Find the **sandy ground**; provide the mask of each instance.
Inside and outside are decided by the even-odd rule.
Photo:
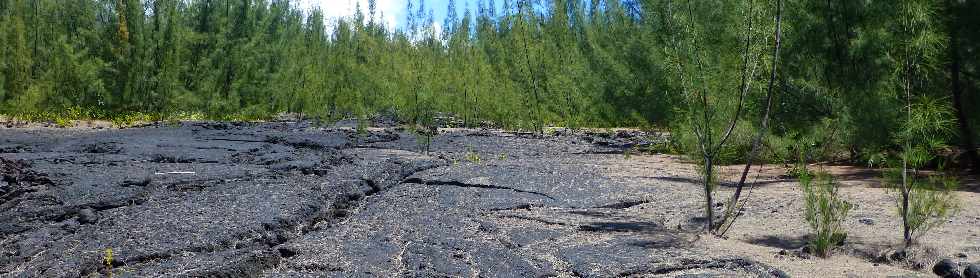
[[[761,169],[753,168],[748,180],[759,184],[753,190],[743,192],[746,202],[744,214],[727,234],[727,239],[710,236],[701,237],[697,244],[713,253],[730,253],[746,256],[774,266],[795,277],[812,277],[818,273],[823,277],[880,277],[910,275],[931,277],[931,266],[940,258],[952,258],[958,262],[980,262],[980,193],[968,191],[977,189],[976,180],[966,176],[960,191],[956,192],[962,208],[946,224],[933,230],[919,239],[918,255],[905,262],[883,262],[878,258],[900,248],[902,239],[901,222],[896,210],[896,192],[882,187],[877,171],[851,166],[829,166],[811,165],[812,169],[821,169],[833,173],[843,185],[841,193],[851,202],[858,205],[853,209],[847,222],[848,237],[844,246],[838,248],[830,258],[802,258],[795,254],[781,255],[782,250],[797,250],[805,245],[810,231],[803,219],[802,193],[797,182],[783,176],[789,168],[779,165],[766,165]],[[665,219],[667,223],[682,223],[691,215],[700,213],[703,193],[698,185],[693,165],[683,163],[679,157],[666,155],[635,155],[628,159],[621,156],[611,156],[605,162],[609,176],[642,185],[672,187],[668,196],[645,196],[655,201],[638,208],[634,213],[656,215]],[[743,165],[721,167],[723,183],[736,181]],[[718,197],[729,198],[734,188],[722,186]],[[664,185],[661,180],[679,181]],[[926,268],[915,271],[917,263]]]

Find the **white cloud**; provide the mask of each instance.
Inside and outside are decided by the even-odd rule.
[[[368,0],[299,0],[299,6],[304,9],[308,10],[314,7],[319,7],[323,12],[328,21],[334,21],[338,18],[354,16],[355,8],[359,2],[362,11],[367,18],[368,16]],[[402,1],[396,0],[376,0],[377,8],[376,19],[384,22],[390,29],[396,26],[398,16],[401,16],[401,10],[404,9]]]

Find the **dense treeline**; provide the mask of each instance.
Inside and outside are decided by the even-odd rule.
[[[745,109],[736,114],[746,120],[761,116],[771,55],[765,54],[772,41],[774,4],[770,1],[552,0],[481,0],[460,15],[451,0],[446,21],[435,25],[432,9],[424,0],[406,1],[406,28],[386,27],[372,3],[345,19],[325,21],[322,11],[302,11],[287,0],[0,0],[0,101],[3,113],[25,118],[62,116],[100,118],[136,113],[163,116],[200,114],[210,118],[264,118],[284,111],[334,119],[389,113],[408,121],[431,118],[436,111],[452,114],[472,126],[487,121],[508,127],[536,129],[548,125],[573,126],[623,126],[654,125],[682,130],[690,127],[682,89],[683,82],[697,83],[712,91],[711,99],[726,109],[745,91]],[[777,145],[780,137],[811,136],[857,155],[868,155],[896,146],[895,137],[902,128],[907,86],[913,88],[910,98],[945,110],[958,127],[949,142],[966,145],[977,139],[980,70],[978,1],[841,1],[807,0],[786,3],[779,70],[770,145]],[[732,147],[745,149],[758,121],[740,121]],[[683,55],[702,55],[707,68],[691,71],[676,68]],[[743,75],[739,65],[751,65],[752,74]],[[754,26],[745,26],[749,17],[756,18]]]
[[[483,3],[474,11],[458,15],[451,12],[440,30],[435,28],[432,10],[422,1],[407,1],[409,28],[396,31],[380,22],[373,6],[327,26],[321,11],[302,11],[284,0],[200,0],[196,1],[86,0],[77,1],[3,0],[4,82],[2,98],[7,113],[59,112],[74,108],[93,113],[143,112],[147,113],[198,112],[214,117],[238,113],[245,117],[260,117],[280,112],[295,112],[334,117],[361,116],[380,111],[396,111],[413,119],[419,111],[445,111],[467,119],[482,119],[509,125],[530,126],[532,121],[563,125],[566,121],[608,125],[651,120],[662,121],[670,111],[668,97],[650,58],[652,49],[630,34],[641,24],[617,3],[601,10],[576,1],[556,1],[547,3],[505,2],[501,11],[496,3]]]

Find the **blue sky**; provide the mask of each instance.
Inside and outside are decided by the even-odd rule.
[[[366,15],[369,0],[298,0],[299,6],[305,9],[309,9],[313,7],[320,7],[328,17],[328,19],[349,16],[353,14],[356,6],[358,2]],[[384,21],[390,26],[394,25],[398,28],[402,28],[405,24],[407,0],[376,0],[379,16],[380,17],[383,12],[384,18],[378,18]],[[448,0],[424,0],[427,9],[433,10],[437,27],[441,25],[447,13]],[[456,0],[457,12],[461,18],[468,3],[471,12],[475,13],[478,0]],[[413,0],[413,5],[418,8],[418,0]],[[496,0],[498,7],[502,4],[503,0]]]

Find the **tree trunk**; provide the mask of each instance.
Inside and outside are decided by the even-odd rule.
[[[704,171],[705,173],[703,184],[706,202],[705,211],[706,218],[705,223],[705,232],[711,232],[713,229],[714,214],[713,211],[713,201],[711,189],[712,171],[712,159],[709,155],[704,157],[705,167]]]
[[[39,22],[39,9],[40,1],[32,1],[34,8],[34,16],[32,19],[34,31],[34,37],[32,55],[33,59],[39,59],[38,48],[38,43],[40,39],[40,31],[39,29],[41,25]],[[37,78],[39,74],[38,72],[39,70],[40,64],[35,62],[31,68],[31,78]]]
[[[734,225],[735,217],[737,217],[737,205],[749,171],[758,153],[761,149],[760,147],[762,139],[767,131],[768,127],[769,118],[773,101],[775,82],[777,75],[778,57],[781,46],[781,36],[782,0],[777,0],[777,6],[775,40],[775,45],[773,51],[773,59],[769,83],[767,91],[765,111],[761,121],[761,127],[759,132],[753,140],[753,144],[735,190],[729,203],[729,209],[726,210],[726,223],[722,223],[717,234],[722,235],[727,232],[730,227]]]
[[[950,19],[949,28],[950,43],[949,48],[951,58],[951,62],[949,68],[951,79],[952,100],[960,131],[961,141],[968,167],[975,173],[980,173],[980,158],[976,150],[976,146],[973,141],[974,138],[963,106],[961,79],[961,59],[959,53],[958,28],[955,15]],[[949,1],[950,8],[952,8],[953,2]]]
[[[901,208],[905,248],[907,249],[912,246],[911,227],[909,220],[909,208],[913,183],[910,182],[912,177],[909,176],[909,165],[907,153],[912,150],[911,140],[906,139],[904,153],[902,156],[902,206]],[[904,77],[904,90],[906,95],[907,113],[907,121],[911,122],[912,118],[911,86],[911,81],[913,72],[910,63],[906,62]]]
[[[907,249],[912,246],[912,242],[911,229],[908,217],[909,217],[909,206],[910,202],[911,194],[910,186],[906,183],[908,180],[907,174],[907,170],[903,168],[903,182],[904,184],[902,190],[902,203],[901,212],[902,214],[903,232],[905,248]]]

